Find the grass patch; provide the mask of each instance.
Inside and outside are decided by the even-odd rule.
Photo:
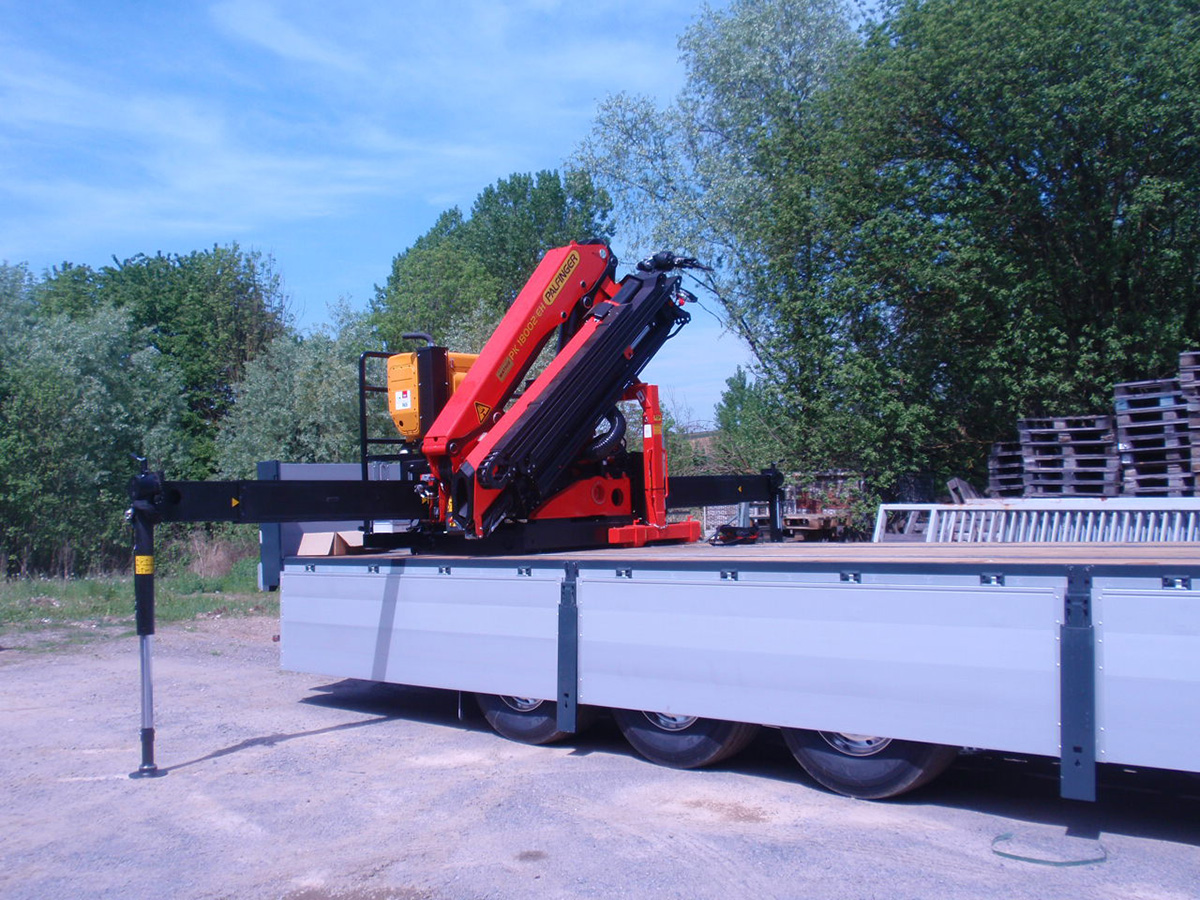
[[[25,646],[45,646],[131,633],[134,623],[134,593],[132,576],[109,576],[84,579],[0,579],[0,646],[19,644]],[[236,561],[228,575],[204,576],[188,572],[156,577],[155,604],[156,620],[162,624],[204,617],[278,614],[278,595],[257,590],[255,558]],[[20,638],[38,635],[32,642]]]

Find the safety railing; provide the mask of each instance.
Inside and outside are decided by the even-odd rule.
[[[972,500],[961,504],[883,504],[878,510],[873,541],[923,541],[927,543],[1103,543],[1200,542],[1200,498],[1127,498],[1093,499],[1057,499]]]

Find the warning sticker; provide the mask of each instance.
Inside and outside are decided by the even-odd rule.
[[[411,390],[406,390],[395,391],[395,408],[398,410],[408,410],[412,408],[412,401]]]
[[[474,405],[479,424],[483,424],[492,411],[492,407],[479,402],[475,402]]]
[[[151,555],[135,555],[134,566],[135,575],[154,575],[154,557]]]

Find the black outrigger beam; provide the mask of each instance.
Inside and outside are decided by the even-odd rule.
[[[428,507],[417,492],[418,480],[368,480],[338,481],[316,480],[166,481],[162,472],[149,471],[145,458],[138,457],[141,469],[129,482],[130,507],[125,515],[133,530],[135,617],[139,643],[141,682],[141,764],[131,778],[152,778],[167,774],[154,763],[155,736],[151,663],[155,625],[155,579],[154,526],[161,522],[204,522],[265,523],[401,519],[422,520],[428,517]],[[576,546],[602,545],[610,522],[550,520],[518,527],[515,538],[498,530],[495,541],[432,542],[420,532],[405,545],[463,553],[520,553]],[[782,475],[772,468],[759,475],[678,477],[671,479],[666,507],[678,509],[708,503],[769,502],[771,510],[771,539],[781,539]]]

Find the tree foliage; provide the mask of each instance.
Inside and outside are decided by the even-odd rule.
[[[235,386],[236,401],[218,437],[219,473],[227,478],[253,478],[258,460],[280,460],[288,462],[357,462],[359,449],[357,362],[362,351],[372,348],[374,341],[363,315],[340,309],[334,329],[321,330],[302,338],[290,333],[276,338],[264,352],[247,364],[243,379]]]
[[[734,327],[752,344],[757,360],[752,379],[732,384],[720,415],[746,445],[782,441],[792,464],[811,469],[855,467],[884,489],[915,470],[945,475],[979,470],[989,442],[1006,437],[1019,416],[1098,412],[1107,408],[1113,382],[1169,375],[1179,351],[1200,339],[1200,297],[1197,293],[1200,193],[1198,4],[1181,0],[903,0],[890,4],[857,48],[843,40],[834,5],[773,0],[706,14],[680,44],[689,63],[689,84],[666,118],[675,128],[635,130],[637,106],[615,97],[606,108],[627,138],[616,151],[594,149],[609,120],[603,115],[585,151],[624,213],[645,214],[660,235],[706,244],[725,266],[714,285]],[[826,13],[827,29],[765,30],[755,23]],[[766,81],[732,76],[742,63],[727,47],[750,48]],[[757,120],[735,87],[743,82],[764,100]],[[741,166],[710,164],[718,147]]]
[[[270,258],[234,245],[180,255],[139,255],[96,270],[68,263],[53,269],[34,289],[39,318],[62,316],[75,320],[86,319],[100,302],[126,312],[131,329],[148,328],[153,346],[176,367],[181,381],[174,389],[182,393],[186,406],[182,425],[190,446],[180,477],[205,478],[215,471],[215,442],[218,426],[233,403],[232,385],[241,377],[247,362],[287,328],[286,299]]]
[[[757,389],[750,375],[739,366],[730,378],[715,411],[717,431],[711,455],[715,468],[728,472],[747,472],[758,471],[782,460],[791,459],[798,436],[791,426],[793,421],[786,414],[776,393]]]
[[[22,265],[0,267],[0,562],[4,571],[74,573],[123,565],[128,555],[128,539],[121,516],[134,455],[145,455],[176,478],[206,478],[214,473],[214,447],[217,431],[233,400],[233,383],[268,340],[286,328],[286,310],[278,279],[268,260],[233,245],[181,256],[139,256],[99,269],[65,263],[35,280]]]
[[[442,214],[431,230],[394,258],[386,284],[377,288],[372,307],[372,324],[390,348],[399,350],[404,332],[426,332],[442,343],[453,330],[474,332],[482,321],[493,327],[525,282],[547,249],[591,237],[609,239],[609,199],[583,171],[569,170],[564,174],[552,171],[514,175],[482,190],[466,219],[457,207]]]
[[[894,475],[918,466],[946,474],[981,462],[986,444],[1007,436],[1017,416],[1100,412],[1109,407],[1112,383],[1174,373],[1179,352],[1200,335],[1200,299],[1197,295],[1200,192],[1200,98],[1194,80],[1200,60],[1200,24],[1195,3],[1093,0],[1018,2],[925,0],[897,4],[822,102],[820,209],[803,208],[808,184],[778,183],[780,205],[794,201],[818,237],[816,266],[781,290],[779,310],[792,344],[803,348],[814,319],[837,339],[827,377],[859,424],[842,423],[861,466]],[[811,138],[795,133],[765,144],[784,155]],[[778,253],[780,275],[801,269],[797,256]],[[786,232],[773,235],[777,253],[794,237]],[[875,441],[891,441],[895,450],[880,454]]]
[[[186,463],[178,373],[153,345],[148,330],[131,328],[129,312],[106,306],[95,308],[88,317],[35,316],[6,305],[2,313],[5,338],[0,344],[3,386],[0,390],[0,554],[7,569],[68,574],[113,566],[127,553],[128,542],[121,514],[125,505],[124,486],[131,474],[133,453],[146,451],[169,467]]]
[[[698,279],[721,302],[729,327],[746,340],[767,372],[774,360],[767,342],[774,324],[761,303],[760,281],[769,262],[759,245],[760,229],[776,166],[764,164],[763,143],[782,133],[804,133],[813,114],[812,103],[845,59],[852,40],[846,5],[838,0],[735,0],[726,10],[705,9],[679,39],[681,58],[687,70],[686,83],[674,103],[660,110],[649,98],[620,93],[601,102],[595,125],[576,153],[576,164],[593,174],[614,199],[625,242],[646,251],[668,248],[699,258],[714,269]]]

